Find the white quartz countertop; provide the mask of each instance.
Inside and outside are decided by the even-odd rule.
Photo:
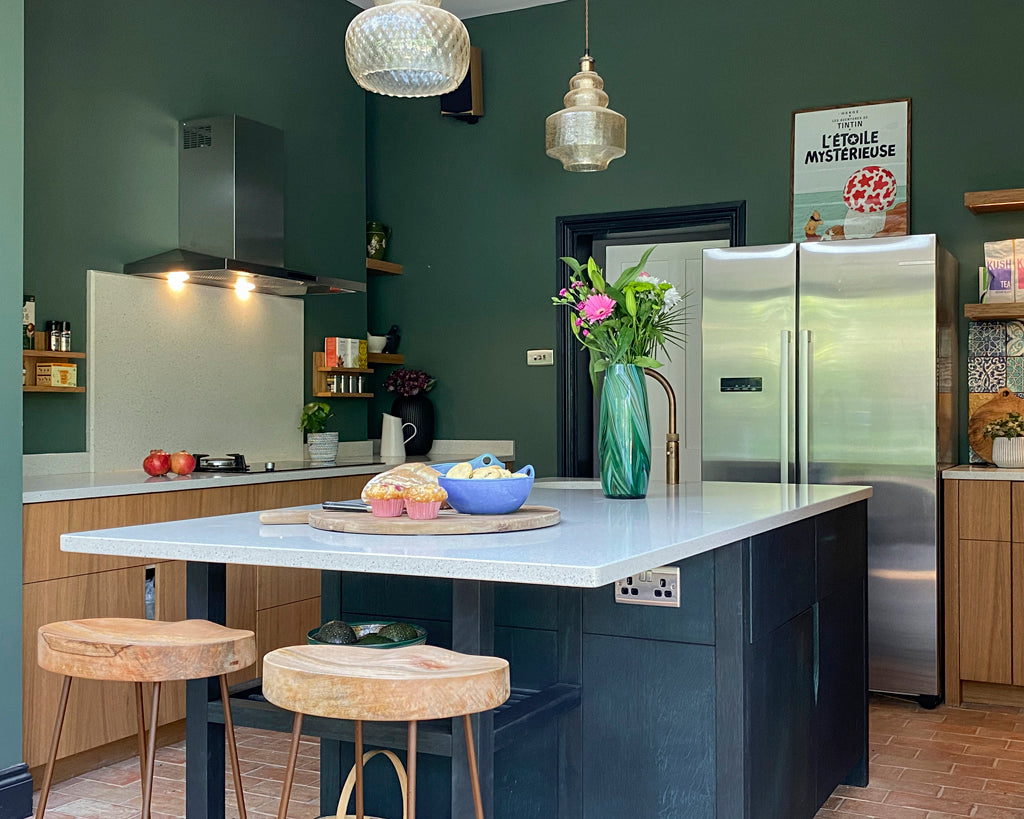
[[[990,465],[962,465],[943,470],[941,474],[943,479],[962,480],[988,480],[1011,481],[1024,481],[1024,469],[1016,468],[1002,468]]]
[[[330,478],[351,475],[375,474],[394,467],[397,463],[372,463],[370,458],[356,456],[349,458],[339,457],[333,466],[315,466],[308,462],[301,468],[286,469],[285,466],[297,466],[303,463],[277,461],[278,471],[267,472],[225,473],[199,472],[186,476],[150,477],[141,469],[110,472],[91,472],[44,475],[27,475],[23,477],[23,504],[194,489],[205,489],[236,485]],[[442,452],[422,457],[407,457],[403,462],[443,463],[469,460],[487,451],[500,458],[512,458],[509,452],[486,449],[471,454]]]
[[[317,530],[305,525],[260,525],[257,512],[61,535],[61,548],[65,551],[122,556],[510,582],[579,587],[599,587],[636,572],[654,568],[871,497],[871,487],[828,485],[792,485],[714,482],[684,484],[676,487],[654,482],[645,500],[607,500],[596,482],[554,481],[536,484],[527,503],[559,508],[562,521],[554,527],[520,532],[470,535],[424,536],[359,535]]]

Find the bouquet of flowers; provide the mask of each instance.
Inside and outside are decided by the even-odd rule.
[[[1024,436],[1024,418],[1018,413],[1014,412],[1010,412],[1007,417],[994,420],[986,424],[983,430],[983,437],[994,438],[998,437],[1015,438]]]
[[[591,257],[585,267],[569,256],[561,258],[573,271],[569,285],[552,298],[553,304],[568,306],[573,313],[571,327],[575,336],[591,353],[590,370],[592,379],[612,364],[632,364],[643,367],[657,368],[663,365],[655,357],[661,349],[668,358],[667,345],[682,347],[685,337],[682,328],[686,321],[685,294],[680,294],[676,287],[644,272],[643,268],[654,247],[643,254],[639,264],[624,271],[612,285],[606,282],[598,265]]]
[[[401,395],[407,397],[431,390],[436,383],[435,379],[423,371],[403,368],[399,368],[391,372],[384,382],[384,386],[387,391],[396,392]]]

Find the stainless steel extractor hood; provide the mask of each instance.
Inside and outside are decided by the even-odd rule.
[[[236,115],[185,121],[179,126],[179,248],[123,265],[125,274],[221,287],[282,296],[364,292],[366,283],[287,269],[283,261],[284,229],[284,152],[283,131]]]

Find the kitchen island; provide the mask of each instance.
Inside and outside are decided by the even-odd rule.
[[[511,661],[514,692],[509,704],[475,720],[488,817],[686,817],[809,819],[838,783],[867,784],[866,616],[866,501],[872,490],[864,487],[707,483],[671,487],[655,483],[645,501],[607,501],[598,488],[558,488],[576,484],[538,483],[528,503],[559,508],[563,522],[548,529],[490,535],[434,537],[361,536],[313,530],[303,525],[261,526],[255,512],[62,536],[62,550],[86,553],[188,561],[188,616],[221,620],[225,611],[225,564],[324,569],[321,618],[389,617],[423,624],[436,644],[468,652],[501,654]],[[204,680],[188,689],[188,815],[197,819],[223,816],[223,719]],[[446,723],[423,726],[420,803],[425,816],[472,816],[458,733]],[[341,768],[351,763],[349,726],[313,720],[309,728],[320,734],[322,811],[333,812]],[[616,604],[624,580],[665,564],[679,566],[678,608]],[[287,728],[291,719],[262,701],[254,687],[240,686],[234,709],[236,722]],[[401,748],[398,732],[383,724],[367,741]],[[376,816],[396,813],[388,788],[368,806]]]

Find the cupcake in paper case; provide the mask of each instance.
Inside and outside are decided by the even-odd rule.
[[[365,494],[366,501],[370,504],[372,514],[377,517],[397,517],[401,515],[405,504],[405,489],[399,485],[391,483],[380,483],[368,488]]]
[[[405,494],[406,511],[411,519],[426,520],[437,518],[441,505],[447,498],[447,493],[445,489],[437,485],[425,485],[412,486]]]

